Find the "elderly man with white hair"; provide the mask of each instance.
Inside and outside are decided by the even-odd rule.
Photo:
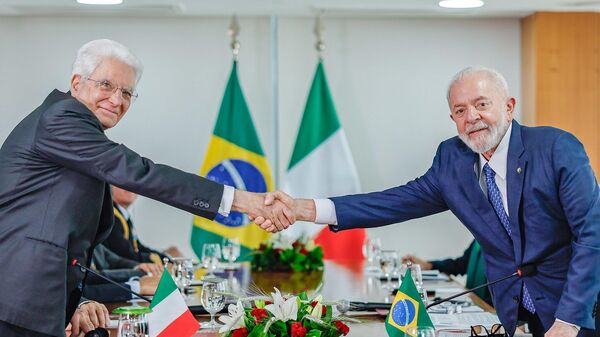
[[[279,191],[269,194],[267,202],[278,198],[295,210],[296,219],[330,225],[331,230],[336,231],[360,227],[376,227],[405,221],[449,210],[467,227],[480,244],[485,260],[488,280],[496,280],[513,273],[524,266],[538,272],[522,277],[516,277],[497,283],[490,288],[499,318],[509,334],[513,334],[518,321],[527,321],[534,336],[594,336],[594,313],[600,289],[600,190],[583,146],[573,135],[555,128],[522,126],[512,119],[517,99],[509,95],[506,81],[496,70],[480,67],[472,67],[459,72],[450,83],[447,96],[452,121],[456,124],[458,136],[442,142],[439,146],[432,165],[424,175],[403,185],[379,192],[317,200],[305,199],[294,200]],[[271,230],[276,230],[267,219],[257,218],[256,222]]]
[[[80,301],[85,275],[79,268],[71,266],[72,259],[89,265],[94,247],[108,235],[113,224],[113,209],[109,183],[212,220],[218,213],[227,216],[231,210],[267,217],[282,230],[295,220],[282,215],[275,217],[274,208],[264,207],[262,195],[240,191],[144,158],[122,144],[113,143],[103,132],[115,126],[123,117],[137,96],[135,88],[142,74],[142,64],[126,47],[114,41],[103,39],[89,42],[80,48],[74,63],[69,92],[52,91],[44,102],[17,125],[0,148],[0,264],[4,271],[0,280],[0,337],[65,336],[65,325],[71,322],[74,336],[105,326],[109,320],[106,308],[98,303]]]

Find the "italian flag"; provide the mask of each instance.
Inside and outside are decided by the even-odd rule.
[[[294,197],[315,198],[323,198],[340,195],[360,193],[360,185],[357,172],[347,140],[338,118],[332,98],[330,94],[322,62],[318,63],[308,97],[284,184],[284,190]],[[335,233],[330,231],[327,226],[317,226],[313,224],[298,222],[284,232],[289,235],[296,236],[304,235],[314,239],[323,249],[325,259],[363,259],[362,246],[365,236],[365,229],[353,229]]]
[[[174,281],[169,273],[165,270],[160,280],[155,294],[150,305],[152,312],[148,315],[149,337],[189,337],[195,334],[200,326],[186,304]]]

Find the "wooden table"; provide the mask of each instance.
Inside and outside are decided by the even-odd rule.
[[[322,294],[325,301],[331,302],[343,299],[352,301],[392,303],[394,296],[384,286],[388,281],[380,280],[378,276],[365,274],[363,262],[353,261],[326,261],[324,271],[320,272],[305,273],[251,272],[248,264],[237,270],[217,274],[229,280],[229,285],[236,289],[247,289],[253,284],[268,292],[274,292],[273,287],[277,287],[284,293],[296,293],[306,290],[313,290],[322,283]],[[361,320],[361,323],[349,323],[350,331],[349,336],[386,336],[385,323],[385,316],[375,313],[371,314],[353,317]],[[447,281],[425,281],[425,289],[431,289],[449,287],[454,288],[463,286],[455,280],[451,279]],[[187,295],[186,302],[190,305],[200,305],[200,286],[195,293]],[[494,310],[474,294],[470,296],[476,304],[489,311]],[[200,332],[193,335],[205,337],[219,335],[214,332]],[[209,321],[209,315],[198,315],[197,318],[200,323]],[[117,307],[130,304],[124,303],[106,305],[110,311]],[[112,331],[110,336],[116,336],[116,331]]]

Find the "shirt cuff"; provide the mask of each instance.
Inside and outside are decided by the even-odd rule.
[[[581,327],[575,324],[570,323],[557,318],[555,320],[558,322],[560,322],[568,325],[573,327],[579,331]]]
[[[315,223],[320,224],[337,225],[337,218],[335,209],[335,205],[332,200],[328,199],[314,199],[316,216],[315,217]]]
[[[126,286],[127,284],[133,292],[140,293],[141,287],[140,283],[139,278],[134,278],[132,277],[129,282],[125,282]],[[134,298],[138,298],[138,297],[132,294],[132,299]]]
[[[232,187],[224,184],[224,188],[221,202],[218,211],[219,214],[225,217],[229,216],[233,202],[235,189]]]

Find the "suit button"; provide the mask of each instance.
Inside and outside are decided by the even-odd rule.
[[[194,206],[199,206],[200,202],[198,200],[194,200],[193,203]]]
[[[515,296],[517,295],[513,296],[513,300],[517,303],[519,303],[519,296]]]

